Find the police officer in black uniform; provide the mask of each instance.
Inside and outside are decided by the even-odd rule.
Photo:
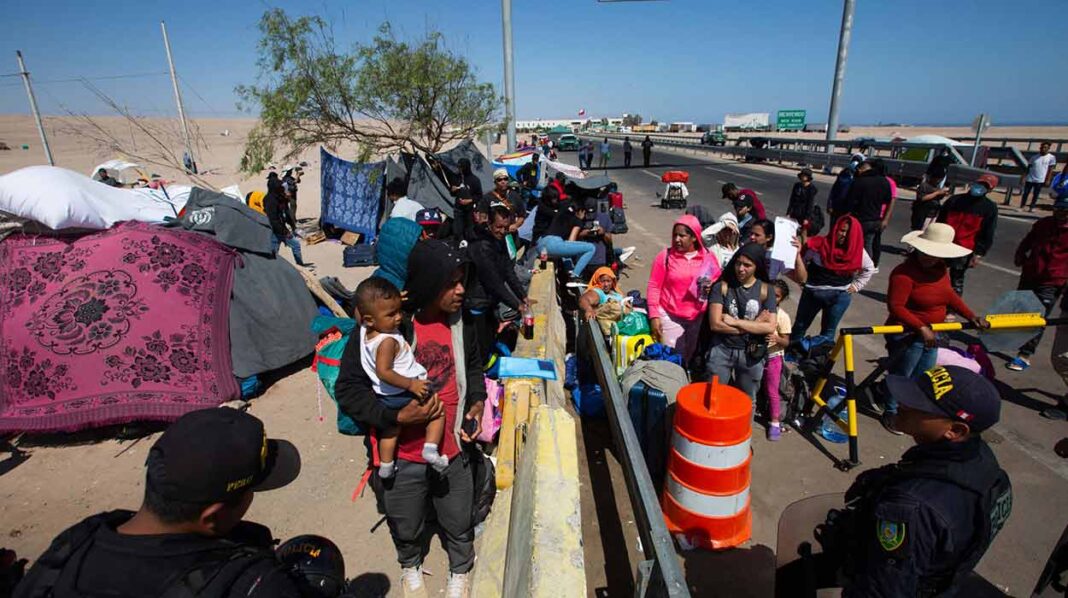
[[[299,581],[274,555],[272,534],[266,527],[241,520],[254,498],[252,493],[282,487],[298,477],[301,462],[296,448],[287,441],[267,438],[262,421],[249,414],[224,407],[193,411],[180,418],[165,431],[148,453],[145,498],[138,512],[119,510],[94,515],[61,533],[31,569],[15,591],[15,598],[93,596],[125,597],[140,596],[200,596],[272,598],[301,596]]]
[[[962,578],[973,570],[1009,517],[1013,503],[1010,481],[980,434],[999,420],[1000,396],[993,384],[981,376],[961,367],[948,366],[929,369],[918,381],[892,375],[887,379],[888,389],[899,402],[896,428],[913,437],[917,445],[907,451],[898,463],[862,473],[846,493],[846,509],[831,512],[826,525],[816,533],[830,559],[845,566],[838,572],[844,596],[954,596]]]

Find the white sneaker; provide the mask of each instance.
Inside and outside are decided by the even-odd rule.
[[[460,574],[450,573],[447,584],[446,591],[446,598],[468,598],[469,573]]]
[[[404,598],[427,598],[428,594],[423,579],[423,572],[421,566],[412,568],[402,568],[401,577],[401,583],[403,591]]]
[[[620,263],[625,263],[636,251],[636,246],[628,246],[623,249],[619,258]]]

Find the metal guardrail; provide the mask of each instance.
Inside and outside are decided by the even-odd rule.
[[[691,140],[649,136],[654,143],[736,158],[770,160],[779,162],[800,163],[815,167],[844,167],[849,163],[851,155],[848,151],[860,145],[855,140],[833,141],[787,138],[767,138],[767,146],[760,148],[740,145],[730,146],[710,146]],[[951,185],[970,184],[984,174],[993,174],[999,178],[1001,187],[1009,193],[1022,187],[1024,175],[968,166],[966,161],[955,148],[941,144],[872,142],[865,145],[871,149],[891,151],[891,157],[878,156],[885,164],[889,175],[899,178],[922,178],[935,151],[946,150],[956,163],[949,166],[947,182]],[[906,160],[892,157],[913,149],[928,150],[928,161]],[[579,137],[621,140],[625,135],[612,133],[593,136],[584,134]],[[845,147],[847,152],[827,151]],[[645,136],[637,136],[638,141]]]
[[[603,394],[613,439],[623,472],[646,560],[639,563],[635,591],[637,597],[651,596],[677,598],[688,598],[690,593],[676,553],[673,540],[667,529],[656,491],[646,465],[636,432],[630,419],[621,387],[615,376],[615,370],[602,335],[597,327],[584,318],[579,318],[577,349],[592,362],[594,372]]]

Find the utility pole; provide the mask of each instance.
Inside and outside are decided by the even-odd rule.
[[[16,50],[16,54],[19,68],[19,73],[22,77],[29,101],[30,105],[39,133],[49,166],[55,165],[43,124],[29,77],[30,73],[26,70],[21,52]]]
[[[503,53],[504,57],[504,70],[505,110],[507,138],[507,152],[514,152],[516,145],[515,94],[513,59],[512,24],[511,8],[512,4],[511,0],[502,0]]]
[[[832,141],[836,139],[839,122],[839,103],[846,66],[855,10],[855,0],[844,0],[844,4],[837,55],[835,71],[832,89],[828,120],[827,141]],[[827,150],[829,154],[834,152],[833,146],[829,144]]]
[[[191,139],[179,87],[165,23],[161,20],[161,27],[169,68],[174,93],[176,100],[178,113],[182,128],[186,153],[194,166],[192,169],[195,175],[195,161],[192,149]]]

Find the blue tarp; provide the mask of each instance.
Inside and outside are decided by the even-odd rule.
[[[321,214],[323,222],[345,230],[363,234],[363,242],[369,243],[376,237],[379,212],[384,182],[385,162],[365,163],[355,163],[340,159],[321,148]]]

